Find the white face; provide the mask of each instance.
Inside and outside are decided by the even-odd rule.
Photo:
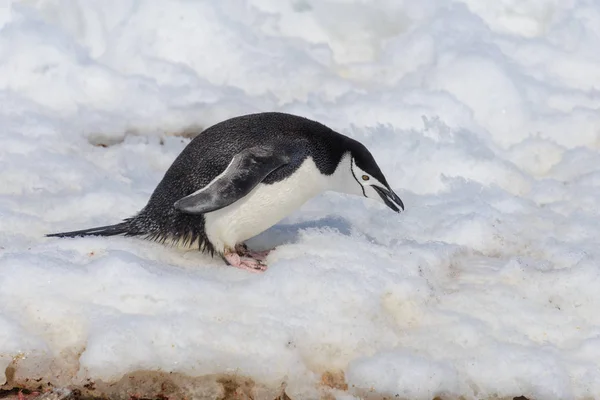
[[[381,188],[387,187],[381,182],[356,165],[354,158],[351,158],[351,171],[355,181],[359,184],[362,192],[361,194],[368,198],[373,199],[385,204],[381,197],[373,187],[375,185]]]
[[[342,159],[335,172],[331,177],[329,181],[329,189],[344,193],[352,194],[362,196],[379,201],[393,210],[397,212],[405,209],[401,199],[386,185],[373,176],[356,165],[354,158],[348,153]]]

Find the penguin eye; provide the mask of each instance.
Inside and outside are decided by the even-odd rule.
[[[365,175],[362,175],[362,179],[365,181],[368,181],[370,179],[369,176]]]

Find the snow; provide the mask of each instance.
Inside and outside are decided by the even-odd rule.
[[[175,373],[188,378],[225,375],[251,378],[257,390],[284,390],[292,399],[315,398],[328,394],[339,399],[392,396],[414,399],[449,398],[509,398],[578,399],[600,397],[600,245],[600,2],[588,0],[425,0],[421,1],[297,0],[154,1],[148,0],[1,0],[0,11],[0,382],[25,386],[30,378],[60,386],[82,387],[89,381],[111,383],[138,372]],[[290,112],[318,120],[370,147],[388,180],[407,206],[400,215],[373,201],[335,193],[321,195],[250,243],[257,248],[278,247],[268,258],[270,269],[263,275],[248,274],[194,251],[124,237],[61,239],[43,237],[46,233],[112,224],[138,211],[189,139],[179,135],[240,114],[272,110]],[[334,374],[343,384],[323,384],[323,374]]]

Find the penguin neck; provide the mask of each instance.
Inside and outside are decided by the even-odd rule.
[[[352,157],[349,151],[343,154],[343,155],[336,169],[330,179],[330,185],[329,190],[352,195],[363,195],[362,187],[352,173]]]

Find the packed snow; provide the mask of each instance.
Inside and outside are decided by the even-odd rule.
[[[340,399],[392,396],[410,399],[454,398],[475,399],[522,396],[540,399],[579,399],[600,397],[600,55],[600,2],[593,0],[293,0],[154,1],[150,0],[1,0],[0,5],[0,381],[23,386],[28,379],[42,379],[58,386],[79,387],[88,382],[115,382],[136,371],[174,372],[191,378],[222,375],[246,377],[265,390],[283,388],[292,399],[309,399],[327,395]],[[400,215],[371,200],[328,192],[314,199],[279,224],[249,242],[256,249],[275,247],[265,274],[249,274],[195,251],[127,237],[59,239],[43,237],[48,233],[116,223],[141,209],[173,160],[188,142],[190,135],[226,118],[261,111],[284,111],[315,119],[366,144],[407,208]],[[328,385],[324,376],[335,376],[340,382]]]

